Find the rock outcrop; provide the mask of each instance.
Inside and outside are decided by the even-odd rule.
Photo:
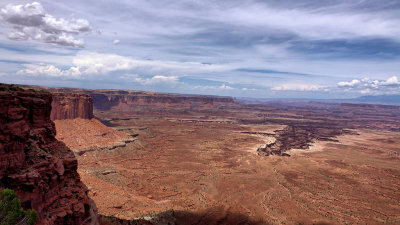
[[[50,115],[51,120],[73,119],[78,118],[89,119],[93,118],[93,107],[92,98],[90,95],[81,93],[57,92],[52,93],[53,98],[51,116]]]
[[[61,141],[65,143],[75,154],[81,155],[89,151],[104,149],[113,149],[117,147],[122,147],[126,146],[126,143],[132,142],[136,140],[135,138],[130,136],[125,133],[106,126],[94,118],[90,120],[77,118],[77,119],[58,120],[54,121],[56,127],[57,133],[56,138]]]
[[[290,125],[281,130],[277,130],[275,135],[276,141],[273,143],[268,144],[264,147],[258,148],[258,152],[263,155],[267,156],[271,155],[286,156],[291,156],[285,152],[289,150],[294,149],[308,149],[315,140],[337,142],[336,137],[343,134],[355,134],[350,131],[338,128],[333,126],[329,127],[325,127],[314,123],[309,123],[302,125],[297,124],[295,125]]]
[[[87,195],[88,189],[81,181],[77,169],[78,164],[73,152],[62,143],[55,139],[55,129],[54,124],[50,119],[52,97],[50,93],[27,91],[10,91],[3,88],[0,92],[0,188],[10,188],[16,191],[25,209],[35,209],[39,215],[38,225],[63,224],[98,224],[97,217],[97,211],[94,203]]]

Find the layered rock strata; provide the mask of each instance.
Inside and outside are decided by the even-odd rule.
[[[51,94],[53,99],[52,104],[52,109],[50,117],[54,122],[54,120],[71,119],[78,118],[89,119],[93,118],[93,107],[92,98],[90,95],[81,93],[67,93],[55,92]]]
[[[77,96],[83,96],[86,94],[92,96],[94,109],[102,110],[108,110],[112,109],[125,110],[130,110],[134,107],[139,106],[162,107],[200,107],[223,106],[235,105],[233,97],[210,96],[206,95],[194,95],[172,94],[125,90],[107,90],[105,89],[101,90],[83,89],[67,88],[39,87],[55,94],[55,104],[59,105],[57,98],[61,97],[59,102],[66,106],[75,104],[68,104],[66,100],[63,100],[63,93],[67,96],[71,93],[76,93]],[[59,115],[65,115],[64,111],[56,113]],[[74,118],[82,118],[91,119],[85,117],[75,116]],[[64,116],[63,119],[73,119],[73,118]]]
[[[128,109],[134,106],[150,106],[173,107],[207,107],[219,105],[230,105],[234,104],[233,98],[229,97],[205,96],[199,96],[183,95],[171,94],[149,93],[145,92],[125,91],[91,91],[90,93],[93,98],[94,107],[100,110],[109,110],[113,108],[124,109],[124,108]]]
[[[39,215],[38,225],[63,224],[98,224],[95,204],[87,195],[88,189],[81,181],[77,169],[78,164],[73,152],[62,143],[56,140],[54,123],[50,120],[52,97],[50,93],[27,91],[0,91],[0,188],[10,188],[16,191],[25,209],[35,209]]]

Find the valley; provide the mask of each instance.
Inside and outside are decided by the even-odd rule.
[[[398,107],[373,105],[375,111],[371,112],[370,105],[356,104],[304,103],[293,104],[273,103],[261,105],[230,104],[194,104],[190,101],[171,105],[153,100],[151,104],[131,104],[124,102],[107,107],[93,99],[94,117],[107,126],[135,138],[132,142],[116,148],[90,151],[78,156],[80,177],[90,190],[89,195],[96,203],[100,215],[119,219],[126,222],[136,218],[146,218],[154,224],[162,224],[158,220],[179,224],[340,224],[346,223],[397,224],[400,220],[400,153],[399,114]]]

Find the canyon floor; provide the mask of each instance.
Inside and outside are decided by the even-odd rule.
[[[202,108],[152,107],[138,107],[123,111],[119,110],[94,111],[95,117],[105,125],[135,138],[125,144],[114,148],[89,151],[78,156],[79,172],[83,181],[90,188],[90,196],[97,204],[99,214],[127,220],[162,213],[173,209],[176,224],[400,224],[400,137],[397,108],[393,109],[384,107],[381,115],[379,110],[372,111],[357,107],[349,114],[347,109],[334,113],[326,107],[312,106],[293,108],[274,106],[242,106]],[[268,153],[268,147],[275,150]]]

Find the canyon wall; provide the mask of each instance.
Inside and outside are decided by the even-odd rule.
[[[123,90],[111,90],[101,89],[97,90],[87,89],[67,88],[45,87],[39,87],[53,93],[53,111],[51,116],[52,120],[63,119],[69,119],[80,118],[89,119],[93,117],[92,109],[94,108],[105,111],[113,109],[128,111],[133,107],[138,106],[161,107],[165,108],[172,107],[208,107],[234,105],[235,103],[232,97],[213,96],[203,95],[194,95],[172,94],[139,91]]]
[[[90,91],[90,95],[93,97],[93,101],[94,107],[100,110],[109,110],[115,107],[119,109],[128,109],[133,106],[144,106],[167,107],[208,107],[220,105],[229,105],[234,104],[233,98],[229,97],[207,96],[186,95],[170,94],[152,93],[148,92],[128,91]]]
[[[50,120],[52,96],[50,93],[27,91],[10,91],[3,88],[0,92],[0,189],[9,188],[16,191],[24,208],[37,210],[39,217],[38,225],[63,224],[98,224],[97,217],[97,211],[94,203],[87,195],[88,189],[81,181],[77,169],[78,164],[73,152],[62,143],[56,140],[54,123]]]
[[[78,118],[89,119],[93,118],[93,107],[92,98],[90,95],[82,93],[57,92],[53,92],[52,95],[53,100],[52,103],[52,109],[50,117],[52,121],[53,120],[72,119]]]

